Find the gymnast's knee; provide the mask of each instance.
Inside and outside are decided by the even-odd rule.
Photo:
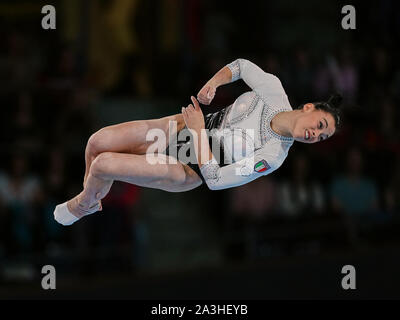
[[[109,170],[108,169],[113,161],[114,157],[115,159],[115,154],[111,152],[103,152],[99,154],[98,154],[94,160],[93,161],[90,168],[90,174],[95,177],[100,178],[107,178],[109,174]]]
[[[90,136],[87,143],[85,153],[91,155],[94,157],[98,156],[100,154],[104,151],[104,147],[107,142],[111,137],[110,138],[111,133],[109,129],[106,127],[99,130]]]
[[[174,186],[172,187],[177,187],[181,186],[185,184],[187,180],[187,176],[185,171],[174,167],[175,168],[169,168],[169,172],[167,180],[169,185]]]

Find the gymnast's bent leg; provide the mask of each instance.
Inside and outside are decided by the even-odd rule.
[[[120,181],[133,184],[140,186],[152,188],[173,192],[181,192],[193,189],[202,184],[201,180],[197,174],[190,168],[186,165],[176,161],[176,159],[163,154],[151,155],[150,154],[142,155],[129,154],[109,152],[104,152],[97,156],[91,165],[83,191],[71,200],[57,206],[54,212],[55,220],[64,225],[70,225],[84,216],[94,213],[100,209],[99,201],[107,195],[114,181]],[[150,164],[155,162],[157,156],[158,163],[154,164]]]
[[[148,148],[154,141],[146,141],[146,136],[149,130],[154,129],[160,129],[164,132],[167,139],[169,139],[169,135],[181,130],[185,125],[182,114],[176,114],[158,119],[140,120],[131,121],[105,127],[96,132],[89,139],[85,151],[85,162],[86,166],[83,185],[84,187],[92,163],[97,156],[104,152],[116,152],[142,155],[146,153]],[[170,126],[170,121],[174,121],[177,126]]]

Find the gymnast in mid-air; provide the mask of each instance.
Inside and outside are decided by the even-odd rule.
[[[210,190],[219,190],[239,186],[271,173],[281,166],[294,142],[315,143],[330,138],[339,127],[341,115],[339,107],[341,100],[340,95],[335,94],[327,101],[306,103],[293,110],[279,79],[246,59],[238,59],[221,68],[198,92],[197,98],[191,97],[192,104],[182,108],[181,113],[157,119],[131,121],[102,128],[89,138],[85,152],[86,169],[83,182],[83,191],[72,199],[56,206],[54,213],[55,220],[63,225],[70,225],[85,216],[102,210],[101,200],[107,195],[114,181],[119,181],[170,192],[185,192],[196,188],[204,183]],[[241,79],[252,89],[237,98],[232,105],[204,116],[199,104],[209,105],[215,96],[217,87]],[[179,135],[186,130],[190,134],[180,141]],[[154,139],[156,133],[158,139]]]

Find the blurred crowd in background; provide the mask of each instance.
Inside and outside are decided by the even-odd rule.
[[[340,92],[344,98],[343,127],[333,138],[316,145],[302,145],[295,143],[282,167],[271,175],[235,189],[213,192],[204,186],[181,196],[199,203],[209,198],[207,206],[199,205],[197,215],[211,221],[220,236],[219,246],[224,262],[292,254],[317,253],[335,249],[359,249],[369,245],[394,244],[399,240],[400,188],[400,143],[398,130],[400,93],[400,67],[396,47],[400,33],[399,11],[394,1],[383,1],[372,9],[356,3],[358,30],[343,31],[340,26],[340,8],[333,4],[322,7],[312,0],[302,11],[285,3],[267,2],[244,8],[217,1],[177,0],[104,2],[106,1],[56,1],[57,30],[40,29],[40,4],[28,1],[21,5],[5,0],[0,7],[0,64],[1,142],[2,156],[0,160],[0,265],[22,262],[34,264],[44,256],[63,257],[66,265],[75,261],[82,272],[99,268],[92,257],[105,256],[109,264],[129,271],[146,267],[146,240],[151,229],[144,216],[152,207],[152,203],[143,199],[143,188],[117,182],[104,200],[102,218],[88,217],[68,229],[58,225],[52,215],[55,206],[71,198],[81,191],[84,171],[84,152],[87,140],[104,122],[98,111],[99,102],[109,99],[132,99],[131,110],[142,108],[136,101],[157,99],[159,117],[178,112],[219,69],[237,58],[246,58],[279,77],[294,108],[303,103],[326,100],[332,92]],[[220,88],[211,106],[204,106],[205,113],[230,105],[241,93],[249,89],[240,81]],[[176,110],[164,110],[162,99],[176,101]],[[169,207],[166,195],[164,206]]]

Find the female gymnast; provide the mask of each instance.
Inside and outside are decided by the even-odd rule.
[[[63,225],[71,225],[82,217],[102,210],[101,199],[107,195],[114,181],[120,181],[146,187],[159,189],[171,192],[181,192],[194,189],[204,183],[212,190],[224,189],[242,185],[276,170],[282,165],[293,142],[313,143],[330,138],[339,126],[340,118],[339,105],[342,97],[334,95],[326,102],[307,103],[293,110],[280,81],[277,77],[264,71],[253,63],[245,59],[238,59],[219,70],[204,86],[198,93],[197,98],[191,97],[192,103],[181,109],[181,113],[157,119],[132,121],[103,128],[89,138],[85,152],[86,171],[84,177],[84,187],[82,192],[67,202],[56,206],[54,213],[55,220]],[[218,112],[208,114],[204,117],[198,102],[209,105],[213,99],[218,87],[241,78],[252,90],[239,96],[234,103]],[[149,141],[147,134],[155,129],[164,133],[168,142],[173,140],[182,130],[189,130],[193,139],[176,142],[173,149],[172,143],[167,143],[165,149],[161,152],[152,154],[148,151],[155,140]],[[194,151],[195,159],[188,162],[180,160],[180,149],[189,145]],[[252,149],[243,156],[243,152],[239,154],[234,149],[242,150],[243,146],[247,149],[250,144]],[[213,148],[218,145],[218,152]]]

